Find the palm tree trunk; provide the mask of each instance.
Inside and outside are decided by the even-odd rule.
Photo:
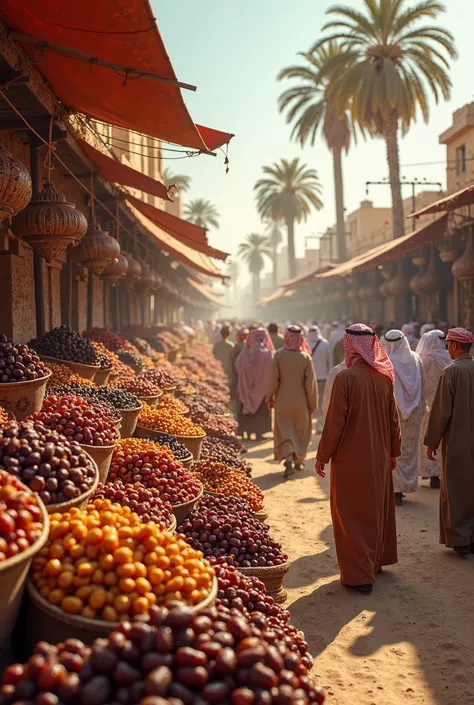
[[[343,181],[342,170],[342,151],[341,147],[336,147],[332,150],[333,154],[333,164],[335,191],[336,215],[337,245],[338,262],[343,262],[347,259],[346,248],[346,232],[344,206]]]
[[[259,300],[259,295],[258,297],[259,291],[258,292],[259,287],[259,283],[257,277],[258,275],[254,273],[252,276],[252,281],[253,301],[255,305],[257,305]]]
[[[288,270],[289,278],[292,279],[296,277],[296,264],[295,253],[294,230],[294,217],[289,216],[286,220],[287,232],[287,246],[288,266]]]
[[[272,274],[273,284],[273,288],[275,291],[278,285],[278,275],[277,252],[277,246],[275,242],[272,242],[272,256],[273,270]]]
[[[391,116],[386,122],[384,132],[386,143],[387,158],[389,169],[389,176],[392,200],[392,228],[393,238],[395,239],[404,235],[405,231],[404,212],[401,192],[400,177],[399,149],[398,144],[398,116],[394,111]]]
[[[261,287],[260,286],[260,272],[257,272],[255,275],[256,296],[256,303],[259,304],[260,300]]]

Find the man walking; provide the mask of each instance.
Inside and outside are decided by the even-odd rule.
[[[215,343],[213,347],[213,354],[216,359],[221,362],[224,372],[227,377],[230,388],[232,383],[234,358],[233,356],[234,350],[234,345],[230,340],[230,331],[229,326],[225,325],[220,330],[220,340]]]
[[[394,495],[392,473],[396,466],[396,459],[401,453],[400,427],[394,394],[394,373],[392,364],[373,330],[362,324],[355,324],[346,329],[344,338],[345,368],[335,377],[331,398],[316,458],[316,473],[325,478],[324,466],[331,460],[330,496],[331,510],[337,557],[343,585],[369,594],[382,566],[398,563]]]
[[[438,447],[442,442],[442,465],[440,499],[440,543],[452,548],[461,557],[466,557],[471,549],[474,554],[474,361],[470,353],[474,339],[473,333],[463,328],[455,328],[448,331],[447,337],[448,351],[453,363],[444,369],[441,375],[431,411],[424,443],[427,447],[427,457],[431,460],[435,459]]]

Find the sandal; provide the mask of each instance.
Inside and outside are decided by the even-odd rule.
[[[295,463],[295,470],[300,472],[304,470],[305,468],[305,467],[304,463],[297,462],[299,463]]]
[[[287,461],[285,463],[284,462],[285,470],[283,474],[283,478],[286,479],[290,478],[295,472],[292,461]]]

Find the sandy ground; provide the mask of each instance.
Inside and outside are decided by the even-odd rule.
[[[273,461],[271,440],[247,444],[256,482],[264,492],[272,534],[281,542],[293,564],[283,583],[288,591],[287,607],[291,610],[293,623],[303,630],[316,661],[313,671],[326,692],[328,705],[397,705],[408,702],[414,705],[474,705],[474,556],[465,561],[458,559],[454,553],[438,544],[437,517],[438,492],[424,485],[397,510],[397,525],[399,545],[399,564],[388,569],[380,576],[370,597],[353,593],[340,585],[332,532],[328,495],[330,480],[318,478],[314,471],[315,439],[312,451],[302,473],[288,481],[281,480],[282,469]]]

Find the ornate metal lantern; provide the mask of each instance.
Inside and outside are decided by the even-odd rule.
[[[436,261],[436,251],[434,245],[431,245],[430,261],[428,266],[421,276],[418,282],[418,287],[422,295],[429,295],[438,291],[441,283],[439,274],[437,270]]]
[[[0,143],[0,219],[13,217],[27,206],[31,199],[32,193],[32,184],[30,175],[26,167],[9,152],[4,145]]]
[[[399,260],[397,270],[395,276],[389,280],[388,285],[388,289],[393,296],[397,297],[401,297],[408,293],[409,289],[409,282],[404,270],[403,260]]]
[[[150,265],[147,263],[142,263],[142,272],[138,284],[141,288],[148,291],[152,289],[155,283],[155,278],[154,274],[151,269]]]
[[[119,243],[100,227],[100,226],[93,215],[89,222],[86,234],[81,240],[74,252],[74,258],[81,263],[83,267],[90,270],[96,275],[102,274],[106,267],[116,261],[120,253],[120,247]]]
[[[117,283],[119,281],[125,277],[128,271],[128,260],[126,256],[121,252],[115,261],[111,263],[104,269],[103,273],[103,277],[111,286],[115,286]]]
[[[465,250],[461,256],[453,263],[451,270],[454,278],[460,281],[470,280],[474,279],[474,246],[473,242],[474,236],[473,230],[471,227],[470,229]]]
[[[28,244],[48,262],[52,261],[57,257],[70,245],[76,245],[84,235],[87,229],[87,221],[81,212],[77,210],[74,204],[67,201],[65,195],[56,191],[51,182],[47,181],[40,193],[34,194],[28,206],[15,217],[13,223],[13,233]]]
[[[129,287],[132,287],[139,279],[141,275],[142,271],[142,267],[138,260],[134,258],[130,253],[122,253],[126,256],[128,263],[128,269],[126,274],[124,280]]]

